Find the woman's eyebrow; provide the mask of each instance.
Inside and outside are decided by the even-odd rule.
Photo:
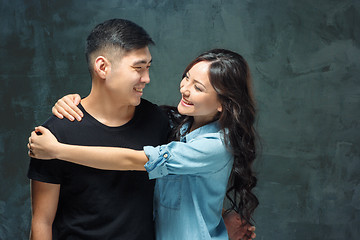
[[[195,79],[193,79],[193,81],[201,85],[206,89],[205,85],[201,82]]]

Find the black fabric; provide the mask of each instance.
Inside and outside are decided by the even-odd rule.
[[[169,120],[169,122],[171,129],[176,129],[186,117],[185,115],[182,115],[178,112],[177,107],[165,105],[160,105],[162,106],[159,106],[162,111],[166,114]]]
[[[53,226],[53,239],[124,239],[129,240],[134,239],[154,239],[153,206],[153,197],[154,181],[149,181],[147,172],[135,171],[112,171],[95,169],[58,160],[45,161],[31,158],[28,174],[29,179],[50,183],[60,184],[61,186],[58,208]],[[61,142],[70,144],[94,146],[116,146],[141,150],[145,145],[156,146],[166,142],[169,129],[167,116],[156,106],[142,98],[141,104],[136,107],[134,118],[125,125],[118,127],[109,127],[102,124],[91,116],[80,106],[84,114],[82,121],[71,122],[65,119],[59,119],[53,116],[48,119],[44,124],[57,138]]]

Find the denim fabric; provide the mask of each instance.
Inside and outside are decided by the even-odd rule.
[[[228,239],[227,232],[221,216],[224,198],[227,184],[233,162],[233,157],[228,151],[222,139],[222,134],[216,121],[195,130],[181,138],[180,141],[172,142],[168,144],[156,147],[144,147],[144,150],[149,159],[145,167],[149,174],[149,179],[156,179],[154,199],[154,214],[156,226],[156,238],[160,240],[185,240],[192,239],[196,240],[209,239]],[[189,126],[184,126],[183,131]]]

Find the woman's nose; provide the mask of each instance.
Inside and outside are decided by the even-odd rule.
[[[190,94],[190,90],[189,92],[187,85],[186,87],[186,84],[181,84],[180,87],[180,93],[187,96]]]

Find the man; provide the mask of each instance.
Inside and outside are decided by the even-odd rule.
[[[112,19],[96,26],[87,39],[86,55],[92,82],[91,92],[81,103],[80,107],[84,114],[83,121],[74,123],[64,119],[52,117],[44,124],[61,142],[80,145],[117,146],[139,149],[146,145],[158,145],[166,142],[168,131],[168,122],[167,118],[158,107],[141,98],[145,85],[150,82],[149,73],[152,58],[147,45],[154,43],[142,27],[129,21],[120,19]],[[31,159],[28,176],[31,180],[32,216],[31,239],[154,239],[153,212],[152,206],[154,182],[149,180],[146,172],[134,171],[104,171],[54,160],[48,162],[35,159]]]

